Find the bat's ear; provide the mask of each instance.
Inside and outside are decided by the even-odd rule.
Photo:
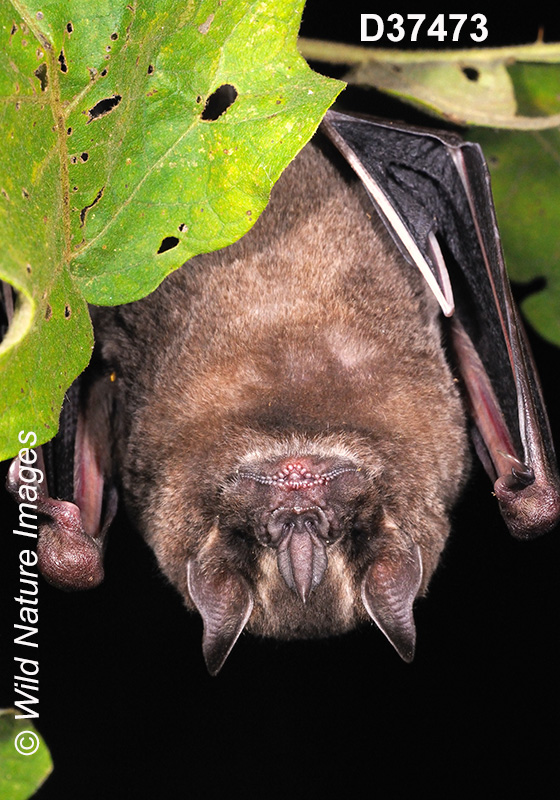
[[[203,568],[195,558],[188,561],[188,590],[192,600],[203,619],[204,628],[202,649],[205,661],[210,674],[215,675],[219,672],[251,615],[253,604],[252,595],[248,585],[242,576],[231,570],[215,572]]]
[[[404,661],[411,662],[414,656],[416,637],[416,631],[413,616],[413,605],[422,581],[422,561],[419,547],[411,542],[408,551],[388,552],[380,553],[366,571],[361,590],[362,600],[367,611],[376,624],[389,640]]]

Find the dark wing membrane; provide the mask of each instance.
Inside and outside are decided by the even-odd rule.
[[[474,438],[480,457],[493,480],[503,516],[514,535],[524,538],[552,529],[560,516],[560,485],[551,435],[538,379],[519,316],[513,302],[504,263],[491,194],[489,174],[480,147],[449,133],[410,128],[405,125],[328,111],[322,126],[327,134],[359,176],[405,258],[421,270],[446,314],[453,315],[453,338],[477,433]],[[450,277],[452,293],[447,286],[446,271]]]
[[[74,502],[74,454],[80,399],[80,377],[68,388],[63,404],[59,420],[59,429],[55,437],[42,446],[44,461],[46,470],[48,491],[52,497],[67,501]]]

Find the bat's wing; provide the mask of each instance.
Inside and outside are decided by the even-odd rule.
[[[35,448],[37,460],[33,462],[43,475],[43,481],[34,480],[21,457],[14,458],[8,473],[7,488],[18,502],[34,500],[27,510],[37,516],[39,531],[37,549],[40,571],[49,582],[63,589],[86,589],[97,585],[103,580],[103,556],[105,535],[116,513],[117,494],[111,480],[110,395],[107,390],[107,377],[88,372],[89,377],[81,376],[68,390],[60,417],[58,434],[44,446]],[[0,298],[0,335],[6,332],[13,313],[12,289],[3,283]]]
[[[549,424],[535,367],[512,295],[504,262],[492,199],[488,169],[480,147],[451,133],[417,129],[385,121],[328,111],[322,126],[325,132],[357,173],[405,259],[421,270],[446,315],[452,317],[452,338],[476,429],[473,436],[479,456],[492,479],[504,519],[513,534],[523,539],[553,529],[560,517],[560,483]]]

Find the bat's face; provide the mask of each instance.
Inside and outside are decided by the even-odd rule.
[[[217,671],[243,628],[259,634],[279,638],[307,638],[341,633],[372,617],[406,661],[412,659],[415,637],[412,608],[415,599],[426,587],[449,531],[447,513],[451,481],[433,463],[428,476],[423,474],[431,460],[413,462],[405,444],[403,453],[388,453],[394,444],[376,443],[360,433],[346,431],[309,437],[298,434],[272,436],[246,429],[236,432],[230,427],[201,453],[182,450],[185,440],[180,439],[160,477],[155,476],[154,491],[138,520],[164,571],[181,592],[189,606],[195,606],[205,622],[204,652],[210,671]],[[463,470],[462,465],[453,476],[457,489]],[[443,483],[434,495],[435,476]],[[143,462],[135,457],[135,467]]]
[[[362,209],[362,201],[321,154],[309,148],[278,185],[269,208],[249,235],[228,250],[195,259],[168,279],[153,296],[130,306],[99,313],[97,326],[105,357],[115,369],[119,463],[126,502],[166,575],[205,620],[204,653],[211,672],[217,672],[242,629],[280,638],[323,636],[347,630],[372,617],[405,659],[412,658],[415,636],[411,605],[429,581],[449,531],[448,513],[463,483],[468,458],[462,405],[444,355],[435,305],[418,277],[399,258]]]

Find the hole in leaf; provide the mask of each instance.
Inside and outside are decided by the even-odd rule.
[[[39,79],[41,87],[41,91],[45,91],[48,85],[47,62],[43,62],[34,72],[34,75]]]
[[[519,304],[528,297],[543,291],[547,288],[548,282],[544,276],[538,276],[524,283],[512,282],[512,289],[515,301]]]
[[[8,330],[9,325],[14,316],[17,294],[14,288],[6,282],[0,281],[0,343],[2,342]]]
[[[147,73],[148,75],[152,75],[154,72],[154,67],[151,63],[150,65],[149,63]]]
[[[111,34],[110,39],[114,41],[118,39],[118,32],[113,32],[115,33]]]
[[[65,59],[64,50],[61,50],[58,60],[60,64],[60,68],[61,72],[66,73],[68,72],[68,66]]]
[[[66,29],[69,34],[70,34],[74,31],[72,22],[69,21],[66,26]]]
[[[102,187],[97,194],[94,200],[88,205],[83,208],[80,213],[80,227],[84,226],[87,214],[90,209],[98,203],[103,195],[104,187]]]
[[[68,127],[70,128],[67,128],[67,134],[68,136],[72,135],[72,127]]]
[[[480,74],[478,69],[470,67],[462,67],[462,71],[465,76],[469,81],[473,82],[477,82]]]
[[[179,238],[174,236],[170,236],[163,239],[159,248],[157,254],[163,253],[176,247],[179,243]]]
[[[207,18],[204,23],[203,23],[197,28],[201,34],[206,35],[210,28],[215,16],[212,12]]]
[[[81,161],[84,163],[88,160],[89,156],[90,155],[86,152],[82,152],[80,156]]]
[[[90,117],[88,123],[95,119],[105,115],[113,110],[121,102],[122,98],[120,95],[114,95],[100,101],[88,111]]]
[[[105,68],[100,72],[100,76],[103,77],[104,77],[108,74],[108,70],[109,69]]]
[[[224,84],[216,89],[208,98],[201,116],[202,120],[215,120],[228,110],[237,98],[238,93],[234,86],[230,84]]]
[[[27,190],[26,189],[22,187],[22,195],[24,199],[28,199],[29,198],[29,194]]]
[[[65,318],[68,319],[71,317],[71,309],[70,305],[66,304],[65,306],[64,313]]]
[[[184,232],[188,230],[188,226],[184,223],[182,223],[178,226],[178,230],[181,232]]]

